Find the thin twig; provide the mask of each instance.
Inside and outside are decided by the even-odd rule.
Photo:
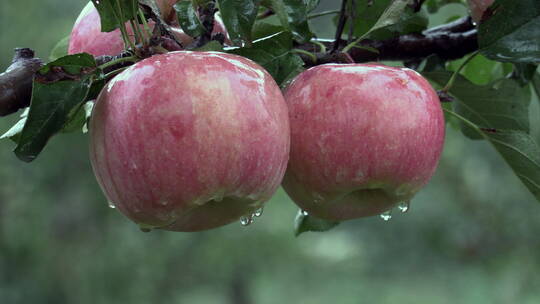
[[[332,48],[330,52],[332,53],[338,50],[339,46],[339,42],[341,38],[347,19],[347,4],[348,0],[342,0],[340,12],[339,19],[336,30],[335,36],[335,40]]]

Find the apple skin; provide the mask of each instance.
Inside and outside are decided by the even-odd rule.
[[[290,159],[283,183],[284,190],[300,208],[318,218],[338,221],[376,215],[393,208],[397,203],[409,201],[428,181],[436,169],[443,145],[445,130],[444,118],[437,94],[426,80],[414,70],[371,64],[328,64],[314,67],[305,71],[295,78],[286,91],[285,97],[289,110],[291,129],[291,148]]]
[[[84,52],[88,53],[94,56],[109,55],[116,55],[120,53],[124,50],[124,43],[119,28],[109,32],[102,32],[99,13],[90,1],[81,12],[76,21],[70,35],[68,50],[68,54],[74,54]],[[171,31],[172,33],[184,47],[193,42],[193,38],[183,32],[175,21],[171,23]],[[231,45],[227,32],[221,19],[217,13],[216,15],[213,33],[222,33],[226,36],[225,43]],[[172,7],[176,1],[168,0],[157,1],[161,10],[169,6],[169,14],[173,12]],[[126,23],[128,35],[132,36],[133,32],[129,23]],[[148,24],[152,30],[155,23],[150,20]]]
[[[289,155],[290,135],[287,109],[282,93],[273,79],[262,67],[243,57],[223,53],[178,51],[151,57],[135,64],[111,80],[99,95],[90,122],[90,160],[97,179],[107,198],[125,215],[143,227],[179,231],[196,231],[214,228],[236,221],[242,216],[251,214],[270,198],[282,181]]]
[[[470,10],[471,16],[474,22],[479,23],[481,20],[483,15],[487,8],[493,4],[494,0],[467,0]]]

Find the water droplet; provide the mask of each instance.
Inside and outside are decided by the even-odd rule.
[[[398,209],[403,213],[405,213],[409,211],[410,207],[410,201],[405,201],[407,202],[402,202],[398,205]]]
[[[316,192],[315,192],[313,193],[312,194],[313,198],[313,202],[317,204],[318,203],[319,203],[323,202],[324,198],[322,195]]]
[[[151,232],[152,229],[143,227],[140,227],[140,230],[145,233]]]
[[[250,216],[243,216],[240,218],[240,222],[242,226],[246,226],[250,225],[253,221],[253,218]]]
[[[308,214],[308,212],[304,210],[300,210],[301,215],[303,216],[307,216]]]
[[[82,128],[82,133],[84,134],[88,133],[88,125],[89,124],[85,123]]]
[[[162,200],[164,201],[160,201],[159,204],[163,206],[166,206],[170,203],[166,200]]]
[[[262,215],[264,208],[262,207],[258,209],[252,214],[256,217],[260,217]]]
[[[381,214],[380,213],[380,217],[385,221],[387,221],[391,219],[392,217],[391,210],[385,212]]]
[[[112,201],[108,201],[108,204],[109,208],[113,208],[112,209],[116,208],[114,203]]]

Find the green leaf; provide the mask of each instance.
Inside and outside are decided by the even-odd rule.
[[[524,63],[515,63],[514,66],[514,70],[512,74],[512,78],[516,80],[523,86],[527,85],[532,79],[536,73],[537,67],[536,65]]]
[[[114,30],[120,27],[120,25],[128,21],[136,18],[136,11],[133,10],[133,8],[138,8],[138,4],[137,0],[91,0],[98,12],[100,16],[101,24],[101,30],[104,32],[109,32]]]
[[[475,85],[463,77],[458,75],[449,93],[456,98],[452,103],[452,110],[481,128],[486,129],[517,130],[525,133],[529,133],[529,117],[528,110],[530,102],[530,90],[521,87],[516,81],[509,79],[504,79],[485,86]],[[423,75],[442,87],[447,83],[452,73],[448,72],[428,72]],[[467,125],[463,123],[462,128],[463,133],[468,137],[474,139],[479,139],[484,138]]]
[[[94,102],[90,101],[83,104],[79,107],[73,109],[69,116],[68,122],[64,126],[61,131],[63,133],[69,133],[78,131],[82,131],[83,133],[87,133],[87,122],[91,115],[94,104]]]
[[[378,39],[387,39],[398,34],[406,34],[416,32],[420,32],[426,28],[428,23],[428,18],[421,13],[414,13],[410,5],[412,4],[413,0],[395,0],[386,8],[373,26],[365,35]]]
[[[273,10],[278,17],[283,27],[292,32],[296,40],[300,42],[307,42],[311,39],[313,35],[310,30],[307,17],[308,9],[307,5],[304,1],[296,0],[271,0]]]
[[[382,14],[389,5],[392,0],[380,0],[376,1],[362,0],[357,0],[356,5],[356,14],[354,22],[355,22],[354,27],[355,25],[354,35],[358,37],[365,35],[373,26],[377,21]],[[338,16],[336,16],[335,19],[337,23]]]
[[[30,162],[35,159],[52,136],[62,130],[65,125],[73,118],[74,111],[80,108],[86,99],[91,87],[94,78],[98,76],[96,64],[92,56],[85,53],[70,55],[61,58],[48,64],[37,72],[46,78],[49,73],[58,74],[58,70],[62,70],[70,76],[61,80],[41,81],[34,80],[30,108],[27,120],[19,138],[15,153],[19,159]]]
[[[219,52],[223,51],[223,45],[217,41],[213,40],[198,48],[194,49],[194,51],[219,51]]]
[[[424,5],[427,9],[428,13],[433,14],[437,12],[440,8],[448,4],[452,3],[456,3],[463,4],[462,0],[427,0]]]
[[[313,232],[322,232],[327,231],[331,229],[339,224],[339,222],[325,220],[313,217],[314,216],[308,215],[306,211],[299,210],[294,223],[294,232],[295,236],[297,236],[304,232],[312,231]]]
[[[259,3],[259,1],[253,0],[218,0],[221,15],[230,38],[235,45],[251,44],[252,40],[251,31],[257,15]]]
[[[304,4],[306,5],[306,9],[308,13],[314,10],[319,5],[320,1],[321,0],[303,0]]]
[[[292,37],[290,32],[283,32],[260,40],[255,41],[251,47],[247,47],[230,50],[228,52],[246,57],[256,62],[265,68],[273,77],[279,85],[283,85],[303,70],[303,62],[301,58],[291,51],[292,47]]]
[[[481,51],[485,56],[494,60],[501,61],[529,63],[540,63],[540,36],[539,32],[540,24],[540,2],[537,0],[496,0],[491,7],[491,11],[485,13],[484,16],[491,14],[490,16],[484,19],[478,28],[478,40]]]
[[[259,21],[260,22],[256,22],[253,28],[252,32],[252,36],[254,40],[265,38],[276,34],[280,32],[286,31],[286,30],[283,26],[279,25],[272,24],[267,22]]]
[[[68,54],[68,48],[69,40],[70,36],[66,36],[59,41],[57,43],[53,48],[49,56],[49,61],[53,61],[64,56]]]
[[[184,0],[184,1],[177,2],[174,6],[175,12],[176,10],[177,19],[183,31],[190,36],[195,37],[202,35],[206,31],[202,24],[193,5],[192,1],[188,1]]]
[[[489,141],[501,155],[505,161],[509,164],[513,171],[535,197],[540,202],[540,148],[537,142],[535,142],[531,136],[525,132],[521,131],[508,130],[484,131],[472,122],[468,120],[464,117],[454,112],[446,110],[446,112],[460,120],[474,130],[481,136]]]
[[[0,135],[0,139],[10,139],[16,143],[18,143],[19,138],[23,128],[28,116],[29,108],[27,107],[20,116],[22,118],[5,133],[1,136]]]
[[[533,89],[535,92],[538,100],[540,100],[540,73],[536,72],[532,79],[532,85]]]

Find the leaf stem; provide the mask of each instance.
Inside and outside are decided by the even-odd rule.
[[[451,77],[447,83],[441,90],[441,91],[446,93],[450,90],[454,83],[457,76],[466,65],[480,52],[476,51],[475,51],[467,58],[465,60],[452,75]]]
[[[138,13],[143,25],[143,31],[146,36],[146,40],[147,38],[149,40],[151,36],[150,31],[150,29],[145,16],[141,8],[139,6],[138,11]]]
[[[341,11],[339,10],[326,10],[328,11],[324,11],[317,13],[312,14],[307,17],[308,20],[328,15],[335,14],[339,13]]]
[[[128,34],[127,29],[124,22],[122,20],[123,14],[120,2],[120,0],[116,0],[115,2],[116,2],[120,16],[117,16],[115,11],[115,16],[116,16],[120,26],[120,29],[124,38],[124,42],[128,42],[126,46],[127,47],[131,47],[134,51],[136,47],[136,46],[130,38]]]
[[[123,67],[121,68],[120,68],[116,70],[110,72],[104,75],[104,79],[108,79],[110,77],[120,73],[121,72],[122,72],[128,68],[130,67]]]
[[[292,49],[291,51],[295,53],[303,54],[311,58],[314,64],[315,63],[317,62],[317,56],[314,54],[308,51],[301,49]]]
[[[104,69],[111,66],[124,62],[134,62],[138,61],[138,58],[135,56],[128,56],[130,57],[126,57],[115,59],[117,60],[112,60],[103,64],[98,67],[103,70]]]
[[[321,42],[314,39],[313,38],[310,42],[318,46],[319,46],[321,54],[322,53],[326,53],[326,46],[322,43]]]

